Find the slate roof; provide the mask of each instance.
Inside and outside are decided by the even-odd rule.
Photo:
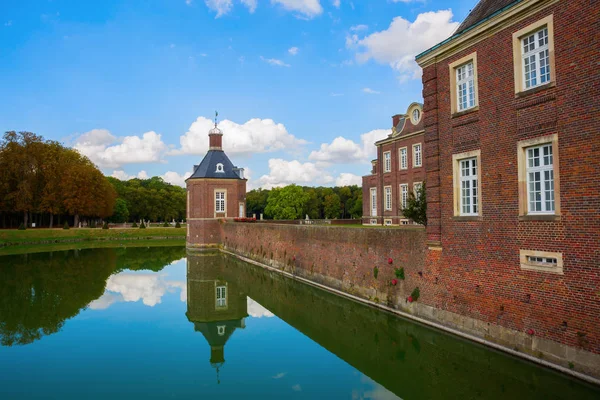
[[[459,27],[455,33],[460,33],[474,26],[486,18],[508,6],[514,3],[518,3],[524,0],[480,0]]]
[[[209,150],[208,152],[202,161],[199,166],[194,166],[194,173],[187,179],[202,178],[227,179],[242,179],[239,174],[239,169],[233,165],[233,164],[227,156],[222,150]],[[222,163],[224,172],[217,172],[217,164]]]

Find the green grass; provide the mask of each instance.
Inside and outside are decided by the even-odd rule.
[[[128,229],[120,229],[116,228],[105,230],[97,228],[96,229],[82,228],[65,230],[61,228],[55,229],[34,229],[23,230],[0,230],[0,247],[5,246],[69,242],[89,241],[102,240],[126,240],[165,239],[170,239],[185,240],[186,228],[154,228],[140,229],[136,228]]]

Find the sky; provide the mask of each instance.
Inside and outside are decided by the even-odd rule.
[[[112,0],[70,1],[66,0],[4,1],[0,2],[0,117],[1,130],[30,131],[74,147],[93,161],[106,175],[121,178],[160,176],[170,183],[181,185],[208,150],[208,132],[217,109],[225,152],[236,166],[245,168],[249,189],[269,188],[293,183],[306,186],[361,184],[361,176],[370,173],[370,160],[376,157],[374,142],[391,133],[391,115],[405,113],[411,102],[422,102],[421,71],[413,57],[450,36],[478,1],[418,0]]]

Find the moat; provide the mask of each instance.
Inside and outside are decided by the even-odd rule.
[[[220,253],[187,254],[183,247],[118,247],[0,256],[0,398],[89,398],[326,399],[600,399],[600,389],[556,372],[323,291]]]

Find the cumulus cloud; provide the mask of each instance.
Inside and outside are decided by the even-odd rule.
[[[341,0],[332,0],[332,5],[337,8],[340,8],[341,2]]]
[[[219,127],[223,132],[223,147],[229,155],[242,154],[249,154],[271,152],[282,150],[294,150],[308,142],[300,139],[289,133],[283,124],[275,122],[271,119],[265,119],[253,118],[242,125],[226,119],[219,123]],[[204,155],[208,150],[208,132],[214,125],[212,120],[203,117],[199,117],[180,139],[181,149],[171,152],[171,154],[193,154]]]
[[[350,186],[354,185],[361,186],[362,184],[362,177],[351,173],[341,173],[339,177],[337,178],[335,182],[336,186]]]
[[[368,30],[368,25],[362,24],[358,24],[360,25],[357,25],[350,27],[350,31],[355,31],[355,32],[359,31]]]
[[[310,184],[314,183],[321,184],[328,184],[334,181],[333,177],[313,163],[308,162],[302,163],[297,160],[288,161],[281,159],[269,159],[269,174],[261,176],[258,182],[258,186],[267,189],[284,186],[291,184]]]
[[[146,132],[141,136],[129,136],[117,138],[111,134],[108,130],[102,129],[95,129],[77,137],[73,147],[83,154],[100,167],[105,168],[117,168],[125,164],[146,163],[160,162],[164,153],[167,149],[166,145],[162,140],[160,135],[153,131]]]
[[[291,65],[286,63],[283,61],[278,59],[270,58],[269,59],[262,56],[260,56],[260,59],[265,62],[269,64],[274,66],[285,67],[291,67]]]
[[[299,51],[299,48],[297,47],[290,47],[292,48],[288,49],[288,53],[292,55],[297,55]]]
[[[373,33],[363,38],[355,34],[346,37],[346,46],[357,51],[356,57],[358,61],[365,62],[372,59],[379,63],[388,64],[399,73],[401,80],[419,78],[421,73],[420,69],[414,60],[416,55],[449,37],[457,28],[459,23],[452,21],[453,15],[451,10],[441,10],[422,13],[417,16],[413,23],[401,17],[395,17],[387,29],[382,31]]]
[[[376,157],[376,148],[374,144],[377,141],[385,138],[391,133],[391,129],[377,129],[360,135],[361,142],[357,143],[350,139],[345,138],[341,136],[337,137],[330,143],[325,143],[321,144],[320,149],[316,151],[312,151],[309,156],[309,160],[321,163],[360,163],[367,162]]]
[[[274,314],[255,301],[249,297],[247,297],[247,311],[249,315],[255,318],[260,318],[264,317],[269,318],[274,317]]]
[[[109,292],[105,292],[101,297],[95,300],[88,305],[89,308],[93,310],[103,310],[109,308],[113,304],[117,302],[123,302],[123,297],[119,294]]]
[[[245,5],[248,9],[250,13],[254,13],[257,7],[257,0],[241,0],[242,4]]]
[[[217,13],[215,18],[218,18],[230,12],[233,7],[233,0],[205,0],[205,3],[208,8]]]
[[[278,4],[286,10],[296,12],[303,18],[312,18],[318,15],[322,14],[323,10],[319,0],[270,0],[274,4]]]
[[[182,186],[180,187],[185,187],[185,181],[190,175],[191,177],[192,172],[188,172],[180,175],[176,172],[171,171],[167,171],[165,174],[161,175],[161,177],[164,181],[173,185]]]
[[[144,180],[150,178],[145,170],[141,170],[137,175],[130,175],[125,172],[126,171],[120,170],[114,170],[111,176],[120,180],[125,181],[136,178]]]
[[[370,88],[367,87],[362,89],[363,92],[369,94],[379,94],[382,92],[374,90]]]

